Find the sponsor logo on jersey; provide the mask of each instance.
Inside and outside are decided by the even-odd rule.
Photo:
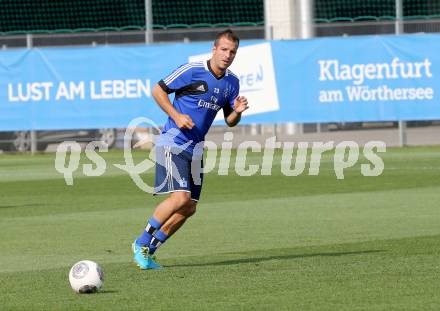
[[[205,101],[201,99],[200,99],[197,106],[207,108],[212,110],[219,111],[221,108],[222,107],[214,103]]]

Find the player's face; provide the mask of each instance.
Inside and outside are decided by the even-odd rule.
[[[217,45],[213,47],[212,52],[211,65],[215,71],[215,69],[219,70],[220,72],[224,72],[232,63],[236,55],[238,46],[236,42],[232,41],[225,37],[221,37],[219,40]]]

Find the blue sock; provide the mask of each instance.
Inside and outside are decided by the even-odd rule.
[[[142,234],[136,239],[136,243],[140,245],[149,245],[153,237],[153,233],[158,230],[160,229],[161,225],[155,218],[151,217],[148,222],[146,227]]]
[[[149,254],[152,255],[154,254],[158,247],[162,245],[169,237],[167,234],[159,230],[157,230],[154,234],[152,239],[150,243],[149,250]]]

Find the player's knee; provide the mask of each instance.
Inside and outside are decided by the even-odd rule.
[[[180,192],[175,192],[171,194],[172,199],[173,198],[176,208],[176,209],[180,209],[186,206],[191,201],[190,198],[190,193],[188,192],[182,192],[178,191]]]
[[[197,203],[195,201],[191,200],[190,201],[187,205],[186,205],[184,209],[184,213],[186,217],[190,217],[194,215],[196,211],[196,207]]]

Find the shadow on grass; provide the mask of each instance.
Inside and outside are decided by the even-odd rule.
[[[32,203],[30,204],[25,204],[9,205],[0,205],[0,209],[14,208],[31,207],[35,207],[42,206],[45,204]]]
[[[357,255],[378,253],[385,252],[385,250],[367,250],[363,251],[341,252],[332,252],[324,253],[324,252],[308,254],[297,254],[279,255],[275,255],[263,257],[257,257],[237,259],[226,260],[215,262],[209,262],[185,264],[167,265],[163,266],[170,267],[188,267],[211,266],[215,266],[232,265],[246,263],[258,263],[273,260],[285,260],[306,258],[317,257],[335,257],[351,255]]]
[[[112,294],[117,293],[120,291],[112,290],[107,290],[103,289],[105,290],[98,291],[97,295],[98,293],[98,295],[107,294]]]

